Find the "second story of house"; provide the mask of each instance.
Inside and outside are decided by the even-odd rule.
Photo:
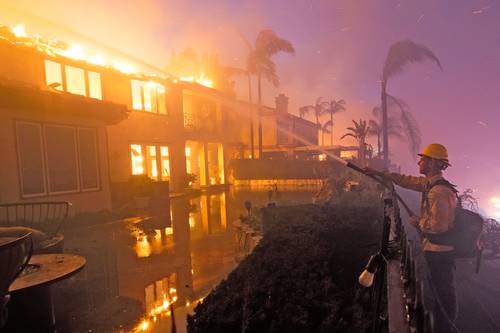
[[[128,119],[124,121],[148,128],[158,127],[158,131],[172,130],[177,133],[183,129],[189,137],[206,136],[219,136],[223,134],[223,109],[230,113],[231,97],[218,91],[195,82],[185,82],[166,74],[146,75],[134,71],[132,67],[126,63],[114,61],[106,62],[100,55],[89,55],[81,48],[58,41],[44,39],[40,37],[29,37],[24,33],[20,33],[11,27],[0,26],[0,79],[4,79],[57,94],[70,94],[82,96],[97,101],[105,101],[126,106],[129,111]]]

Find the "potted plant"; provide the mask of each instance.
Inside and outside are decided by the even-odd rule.
[[[135,204],[136,208],[143,209],[149,207],[150,199],[154,192],[154,182],[151,178],[146,175],[132,175],[129,180],[130,192],[132,198]]]

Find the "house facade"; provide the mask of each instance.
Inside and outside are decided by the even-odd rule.
[[[128,110],[122,105],[103,100],[100,91],[100,74],[95,71],[83,68],[76,62],[69,61],[64,64],[44,56],[37,50],[23,44],[19,45],[7,39],[0,39],[0,146],[2,151],[0,163],[2,170],[0,174],[0,202],[39,201],[66,200],[72,202],[76,211],[95,211],[111,209],[106,126],[121,121],[127,116]]]
[[[42,41],[13,35],[6,27],[0,27],[0,146],[4,149],[1,156],[2,170],[0,177],[0,202],[68,200],[73,203],[74,212],[111,210],[111,192],[114,185],[128,181],[132,175],[146,175],[154,181],[168,182],[172,192],[182,192],[188,187],[207,187],[225,184],[225,132],[226,124],[223,113],[231,111],[232,99],[219,92],[194,83],[178,81],[174,78],[123,73],[115,69],[66,56],[54,51],[57,46],[47,44]]]

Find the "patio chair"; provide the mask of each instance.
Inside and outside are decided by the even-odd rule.
[[[59,232],[61,228],[68,216],[71,203],[64,201],[53,201],[51,202],[27,202],[0,204],[0,235],[15,236],[20,236],[27,232],[32,232],[32,237],[34,245],[34,254],[63,252],[64,242],[64,237]]]
[[[4,326],[7,321],[7,317],[8,315],[6,306],[9,299],[8,292],[10,286],[27,265],[31,257],[33,249],[31,235],[29,232],[23,236],[18,238],[14,238],[10,241],[6,237],[7,242],[0,244],[0,261],[1,265],[0,274],[0,328]]]

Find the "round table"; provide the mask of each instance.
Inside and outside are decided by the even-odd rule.
[[[28,323],[44,330],[49,331],[55,327],[55,318],[51,290],[51,285],[57,282],[70,277],[78,272],[85,266],[86,262],[85,258],[79,255],[67,254],[43,254],[32,256],[28,264],[22,273],[10,286],[9,291],[11,295],[11,299],[8,304],[9,312],[9,319],[7,323],[7,328],[11,325],[18,328],[21,325]]]

